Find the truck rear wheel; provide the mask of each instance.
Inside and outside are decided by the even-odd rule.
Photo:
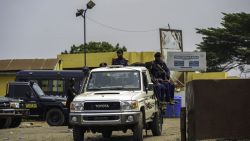
[[[113,131],[110,130],[102,132],[103,139],[104,138],[111,138],[112,134],[112,132]]]
[[[79,126],[75,126],[74,124],[73,129],[73,137],[74,141],[84,141],[84,131],[83,127]]]
[[[143,141],[143,120],[142,116],[143,118],[142,111],[139,116],[139,118],[138,122],[133,128],[133,141]]]
[[[49,110],[46,115],[46,119],[47,123],[51,126],[62,126],[65,122],[65,117],[63,111],[58,108],[53,108]]]
[[[156,112],[154,116],[153,121],[151,124],[151,129],[153,136],[160,136],[162,132],[162,116],[158,113],[160,112]]]
[[[13,118],[10,126],[11,128],[15,128],[19,126],[21,124],[22,118],[20,117],[16,117],[14,118]]]

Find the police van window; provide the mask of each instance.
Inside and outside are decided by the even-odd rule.
[[[52,91],[55,92],[63,92],[64,88],[64,81],[62,80],[53,80]]]
[[[49,90],[49,80],[42,80],[41,83],[41,88],[44,92],[48,92]]]
[[[57,83],[58,92],[63,92],[64,88],[64,81],[62,80],[58,80]]]

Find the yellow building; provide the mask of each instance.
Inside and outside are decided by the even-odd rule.
[[[14,59],[10,60],[0,60],[0,96],[4,96],[6,93],[6,86],[9,82],[14,81],[15,81],[16,73],[17,72],[21,70],[58,70],[62,68],[61,65],[61,61],[60,61],[57,59]]]
[[[0,73],[0,96],[4,96],[6,93],[6,87],[7,83],[8,83],[15,80],[15,73]]]
[[[188,75],[188,81],[195,80],[199,80],[203,79],[201,80],[208,79],[227,79],[228,77],[228,76],[227,72],[213,72],[201,73],[189,72]]]
[[[99,67],[99,64],[103,62],[108,63],[106,64],[111,65],[112,61],[112,59],[117,57],[116,53],[114,52],[106,52],[102,53],[87,53],[86,56],[86,65],[91,68]],[[57,58],[62,61],[62,69],[81,69],[84,65],[84,55],[82,54],[60,54],[62,55],[58,55]],[[154,53],[156,52],[124,52],[124,53],[123,57],[127,59],[129,64],[132,64],[138,62],[143,63],[154,60]]]
[[[4,60],[0,60],[0,96],[5,95],[6,91],[6,84],[11,81],[14,81],[16,72],[20,70],[71,70],[82,69],[84,65],[84,54],[61,54],[57,56],[57,59],[24,59]],[[172,75],[173,80],[179,84],[182,88],[186,82],[197,79],[227,79],[228,77],[226,72],[204,73],[198,73],[190,72],[186,73],[187,77],[181,72],[173,72]],[[99,67],[99,64],[104,62],[111,66],[112,59],[117,57],[116,52],[106,52],[102,53],[87,53],[86,56],[87,60],[86,61],[88,67],[93,68]],[[155,52],[124,52],[124,56],[128,61],[129,64],[138,63],[143,63],[148,62],[154,60],[154,56]]]

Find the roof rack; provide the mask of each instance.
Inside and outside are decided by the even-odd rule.
[[[109,65],[106,67],[111,68],[121,68],[125,66],[121,65]]]

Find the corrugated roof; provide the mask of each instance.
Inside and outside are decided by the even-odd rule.
[[[11,60],[0,60],[0,71],[10,71],[27,70],[53,70],[55,67],[58,61],[58,59],[13,59]]]

